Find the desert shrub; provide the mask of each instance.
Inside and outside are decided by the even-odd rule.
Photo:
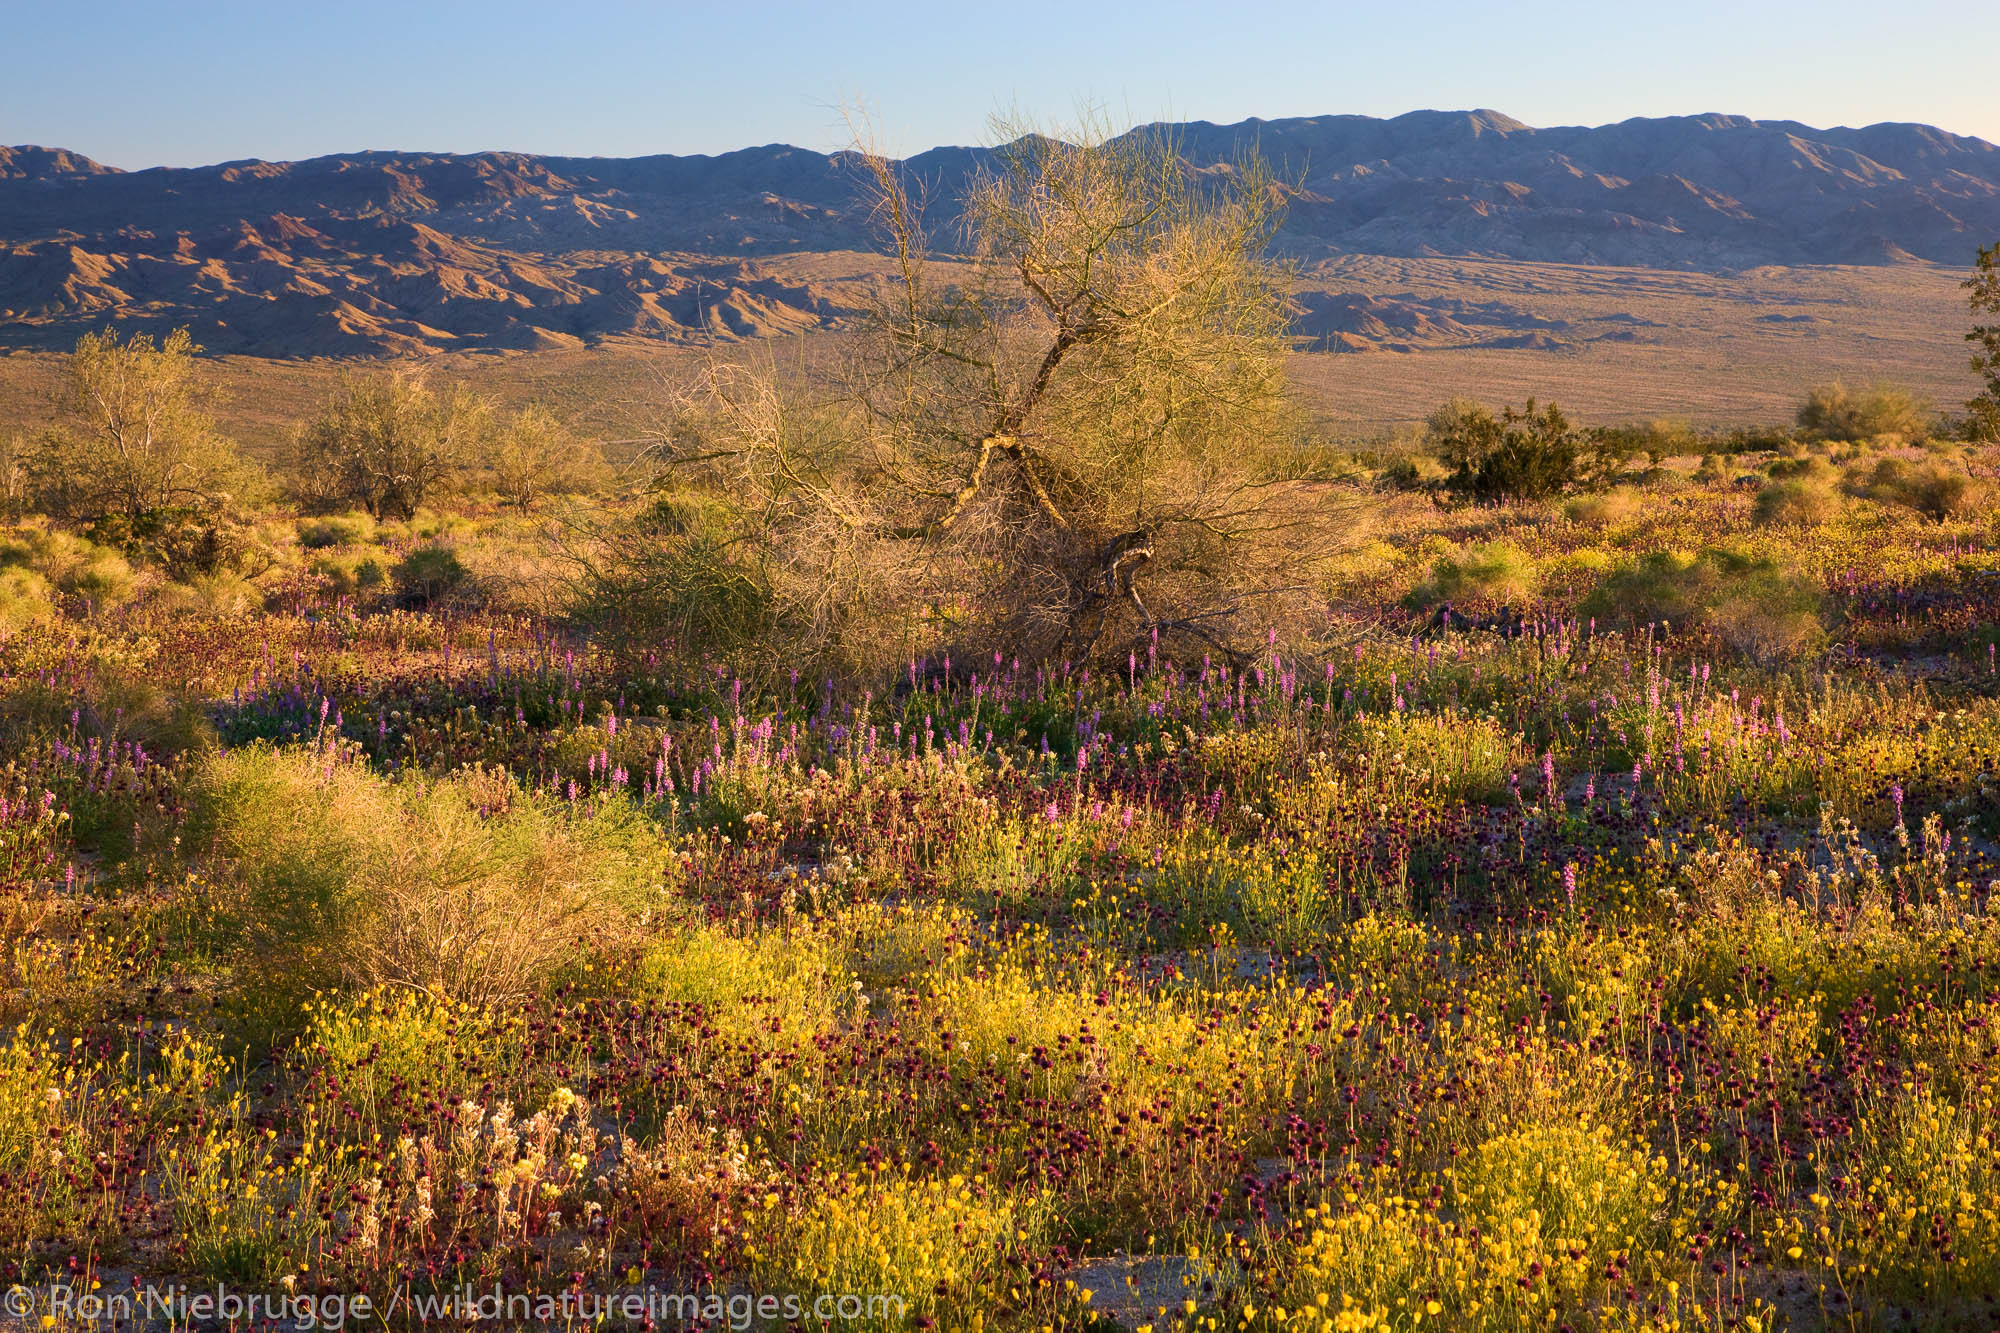
[[[1911,392],[1896,385],[1880,384],[1858,391],[1839,381],[1813,388],[1797,411],[1798,428],[1817,439],[1845,441],[1867,440],[1889,435],[1911,441],[1927,435],[1932,411],[1928,404]]]
[[[1603,446],[1628,458],[1644,454],[1652,465],[1658,466],[1665,458],[1690,452],[1696,447],[1697,437],[1691,423],[1679,418],[1663,418],[1647,423],[1597,427],[1594,433]]]
[[[1972,370],[1983,379],[1982,390],[1967,402],[1963,437],[1970,441],[2000,441],[2000,320],[1974,325],[1965,336],[1973,345]],[[1964,282],[1969,308],[1974,316],[2000,316],[2000,242],[1978,248],[1974,275]]]
[[[1497,416],[1478,405],[1455,399],[1433,414],[1427,439],[1437,456],[1453,470],[1448,483],[1456,491],[1481,500],[1546,498],[1580,485],[1601,484],[1630,456],[1631,448],[1620,436],[1578,429],[1555,403],[1539,409],[1531,398],[1523,409],[1506,408]]]
[[[1631,516],[1638,507],[1637,497],[1628,488],[1620,487],[1602,493],[1577,497],[1565,503],[1564,512],[1569,521],[1592,526],[1604,526]]]
[[[1773,480],[1760,488],[1753,505],[1753,520],[1760,525],[1809,525],[1827,522],[1839,509],[1839,497],[1831,486],[1822,480]]]
[[[716,497],[678,493],[657,500],[632,522],[632,540],[617,543],[604,560],[586,569],[574,595],[572,615],[617,642],[709,648],[732,659],[762,650],[783,651],[773,591],[756,547],[737,540],[736,521],[727,503]]]
[[[476,1004],[529,994],[550,970],[596,942],[613,938],[657,901],[662,851],[658,835],[620,799],[578,808],[528,793],[501,771],[463,770],[446,778],[385,779],[345,754],[322,747],[291,749],[251,747],[209,757],[195,785],[190,833],[192,844],[221,865],[223,944],[240,956],[246,986],[277,1002],[317,990],[394,984]]]
[[[181,579],[228,570],[242,570],[256,566],[264,556],[249,527],[225,513],[185,507],[154,509],[135,517],[117,513],[103,516],[83,527],[84,534],[96,544],[160,565],[171,578]]]
[[[265,600],[263,591],[239,575],[228,573],[195,576],[183,582],[166,584],[158,590],[150,603],[160,610],[209,619],[233,619],[243,617],[262,608]]]
[[[1734,427],[1721,437],[1720,442],[1726,450],[1732,453],[1781,452],[1797,443],[1793,432],[1787,428],[1772,426]]]
[[[1882,502],[1910,508],[1936,522],[1975,517],[1992,509],[1995,500],[1993,484],[1962,469],[1939,463],[1914,463],[1896,458],[1886,458],[1865,475],[1851,474],[1847,488],[1854,493]]]
[[[1377,483],[1387,489],[1401,491],[1422,490],[1443,479],[1447,475],[1434,459],[1423,457],[1405,457],[1390,461],[1377,476]]]
[[[1448,466],[1454,468],[1476,460],[1493,430],[1495,419],[1490,409],[1476,400],[1464,397],[1453,397],[1433,410],[1427,418],[1422,439],[1424,448]]]
[[[362,544],[372,539],[376,530],[375,522],[364,511],[345,514],[300,519],[297,524],[297,533],[300,545],[309,550],[318,550],[336,546]]]
[[[364,560],[352,555],[337,552],[317,556],[306,562],[306,568],[315,576],[324,580],[325,591],[338,596],[349,595],[359,590],[358,571]]]
[[[1726,455],[1704,454],[1691,478],[1695,484],[1710,485],[1726,481],[1728,477],[1728,459],[1732,456]]]
[[[1801,455],[1793,457],[1782,457],[1773,461],[1764,470],[1766,475],[1773,480],[1810,480],[1827,481],[1833,478],[1833,468],[1824,457]]]
[[[1612,571],[1582,603],[1580,612],[1607,622],[1648,623],[1663,622],[1676,627],[1694,625],[1713,633],[1737,651],[1762,660],[1781,660],[1817,650],[1825,642],[1822,589],[1814,581],[1771,558],[1712,547],[1693,555],[1669,551],[1651,552]]]
[[[398,561],[391,572],[392,584],[399,598],[410,606],[426,606],[464,588],[469,580],[469,573],[456,552],[448,546],[433,543],[414,548]]]
[[[758,662],[830,676],[878,678],[935,644],[1041,660],[1117,661],[1155,646],[1178,653],[1254,644],[1275,621],[1309,613],[1301,571],[1343,545],[1359,503],[1333,493],[1266,484],[1276,441],[1307,429],[1290,402],[1283,368],[1289,281],[1264,252],[1277,222],[1269,174],[1253,159],[1197,180],[1183,171],[1175,145],[1151,131],[1115,135],[1093,122],[1065,135],[1017,132],[963,197],[964,265],[947,284],[921,257],[927,245],[903,177],[875,154],[859,153],[889,248],[905,257],[882,285],[840,391],[810,384],[810,368],[713,363],[697,375],[656,455],[680,483],[726,498],[727,544],[692,588],[657,560],[645,583],[674,618],[683,652],[728,651],[694,632],[712,622],[729,634],[761,605],[787,641]],[[627,533],[611,538],[623,550],[645,539]]]
[[[602,453],[595,443],[578,437],[546,409],[533,404],[515,414],[497,434],[486,457],[494,485],[503,500],[525,514],[544,496],[587,491],[603,474]]]
[[[1436,558],[1430,579],[1411,594],[1412,605],[1429,606],[1445,603],[1512,603],[1532,599],[1540,583],[1533,558],[1516,546],[1501,541],[1472,545]]]

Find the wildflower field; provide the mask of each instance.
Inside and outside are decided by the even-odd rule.
[[[0,1279],[113,1293],[163,1281],[401,1302],[457,1291],[827,1295],[834,1327],[1141,1330],[1990,1328],[2000,1323],[2000,930],[1989,908],[2000,859],[2000,534],[1990,508],[1899,503],[1908,460],[1796,501],[1807,465],[1747,454],[1730,470],[1684,463],[1596,500],[1441,509],[1417,494],[1372,492],[1373,523],[1323,587],[1321,621],[1234,657],[1182,638],[1092,662],[924,652],[883,680],[841,684],[600,642],[520,599],[412,595],[381,576],[442,543],[477,576],[491,552],[533,548],[533,521],[478,508],[409,522],[262,519],[283,560],[260,582],[152,591],[120,562],[27,527],[0,573],[0,922]],[[112,1328],[69,1309],[45,1325]]]

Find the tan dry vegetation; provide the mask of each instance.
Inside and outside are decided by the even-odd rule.
[[[1417,298],[1499,303],[1570,326],[1551,333],[1570,350],[1428,347],[1412,353],[1309,354],[1292,357],[1292,376],[1316,408],[1335,424],[1367,431],[1418,419],[1435,404],[1457,394],[1499,402],[1552,397],[1585,421],[1640,420],[1662,415],[1685,416],[1698,425],[1787,420],[1810,385],[1838,377],[1895,380],[1942,404],[1962,403],[1976,387],[1959,334],[1964,324],[1962,270],[1922,266],[1762,269],[1736,275],[1459,259],[1352,256],[1331,261],[1302,275],[1302,282],[1321,289],[1413,293]]]
[[[1299,291],[1412,294],[1417,300],[1501,304],[1528,319],[1560,322],[1547,334],[1565,350],[1426,344],[1411,352],[1295,352],[1287,359],[1292,379],[1313,413],[1341,433],[1369,434],[1421,418],[1440,401],[1459,394],[1496,402],[1553,397],[1586,422],[1640,420],[1675,414],[1700,425],[1787,421],[1810,386],[1843,377],[1862,382],[1893,380],[1945,406],[1965,401],[1979,386],[1965,363],[1963,270],[1929,266],[1767,268],[1734,275],[1453,258],[1347,256],[1312,267],[1300,275]],[[463,379],[509,408],[544,401],[579,428],[610,442],[642,434],[654,424],[662,382],[713,355],[742,355],[745,343],[713,349],[625,338],[590,346],[507,353],[438,353],[426,361],[441,379]],[[280,360],[232,356],[216,359],[219,423],[254,458],[275,458],[295,422],[320,406],[348,362],[334,359]],[[0,354],[0,437],[39,425],[62,358],[52,352]],[[856,287],[881,274],[885,258],[846,251],[777,257],[766,265],[797,280]],[[753,344],[784,359],[829,356],[847,335],[819,333]]]

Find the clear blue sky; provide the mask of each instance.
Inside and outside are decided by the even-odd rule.
[[[1374,0],[1360,4],[1230,0],[1121,7],[1088,3],[857,3],[631,4],[522,0],[467,3],[289,0],[114,3],[89,0],[0,0],[0,142],[64,146],[126,169],[381,148],[619,155],[712,152],[781,140],[824,151],[846,143],[837,105],[862,100],[891,151],[984,141],[987,116],[1008,105],[1057,121],[1084,99],[1123,122],[1492,107],[1533,124],[1595,124],[1637,116],[1719,111],[1827,125],[1910,119],[2000,142],[2000,14],[1989,0],[1781,3]]]

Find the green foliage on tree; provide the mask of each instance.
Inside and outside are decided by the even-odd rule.
[[[203,507],[220,502],[234,477],[236,459],[208,412],[210,395],[196,358],[200,350],[184,328],[157,344],[150,335],[137,334],[122,342],[113,330],[83,336],[67,361],[55,404],[58,422],[44,434],[26,463],[37,503],[54,516],[87,523],[114,514],[137,520],[152,512],[186,506]]]
[[[596,482],[603,470],[602,456],[594,443],[580,438],[546,408],[533,404],[516,412],[496,434],[487,459],[493,483],[502,500],[526,514],[544,497],[586,490]]]
[[[294,440],[293,479],[299,497],[306,507],[330,511],[359,506],[377,520],[407,520],[430,497],[449,486],[492,432],[492,403],[459,384],[436,390],[420,372],[398,371],[347,377],[317,416],[303,426]]]
[[[45,513],[88,530],[95,540],[161,561],[175,576],[212,571],[228,561],[236,544],[228,515],[250,476],[232,445],[217,429],[210,411],[213,394],[190,334],[182,328],[159,342],[141,333],[122,340],[111,329],[82,337],[67,360],[55,403],[56,423],[24,451],[19,463],[26,498]]]
[[[2000,440],[2000,317],[1993,322],[1975,325],[1965,338],[1976,346],[1971,368],[1985,379],[1985,388],[1967,403],[1967,409],[1973,437],[1982,440]],[[1970,308],[1975,317],[1982,315],[2000,316],[2000,242],[1980,248],[1975,274],[1965,282]]]
[[[1911,441],[1928,435],[1932,416],[1930,405],[1907,389],[1891,384],[1877,384],[1859,390],[1837,381],[1812,388],[1799,408],[1795,419],[1800,430],[1813,439],[1840,441],[1863,441],[1889,435]]]

